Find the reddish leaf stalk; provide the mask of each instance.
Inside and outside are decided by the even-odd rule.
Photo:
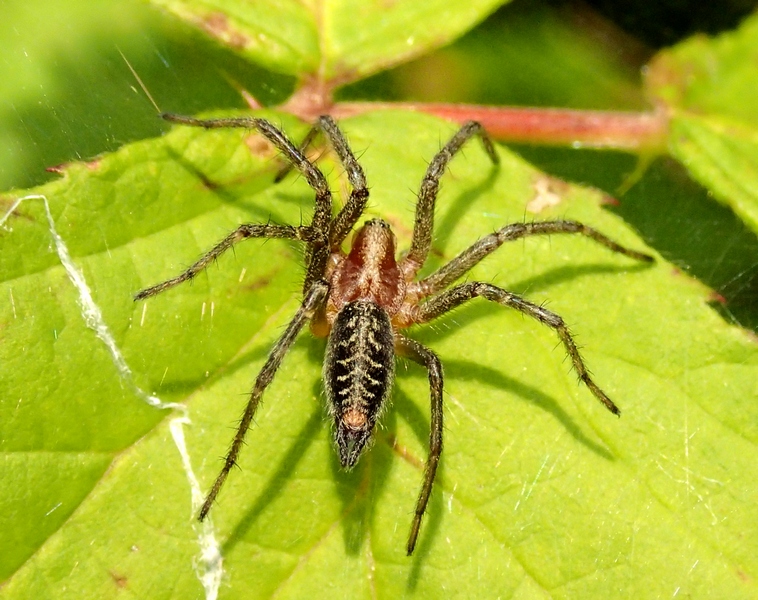
[[[662,152],[665,148],[668,118],[662,110],[647,112],[618,112],[525,107],[502,107],[458,104],[420,103],[343,102],[334,104],[330,112],[333,116],[340,118],[373,110],[389,109],[414,110],[431,114],[460,123],[473,119],[481,122],[491,135],[501,141],[523,143],[625,150],[643,152]]]

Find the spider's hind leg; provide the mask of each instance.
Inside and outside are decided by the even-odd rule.
[[[443,402],[442,398],[443,382],[442,366],[436,354],[421,344],[396,333],[395,344],[398,354],[402,355],[427,368],[431,394],[431,425],[430,430],[429,453],[424,473],[424,478],[417,502],[407,545],[407,555],[411,555],[414,551],[422,520],[430,498],[442,449],[443,423]]]
[[[249,399],[231,446],[226,456],[222,469],[218,475],[200,510],[198,517],[200,521],[204,520],[211,508],[230,471],[235,465],[246,434],[251,424],[263,393],[273,379],[276,372],[280,366],[284,357],[294,343],[297,336],[307,321],[313,317],[324,302],[328,292],[328,285],[323,281],[316,281],[307,293],[300,307],[282,335],[272,349],[265,363],[257,377]]]

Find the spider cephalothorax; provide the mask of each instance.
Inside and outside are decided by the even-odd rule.
[[[478,135],[494,165],[499,159],[489,138],[477,122],[467,122],[433,158],[420,187],[410,250],[397,261],[395,237],[388,223],[379,219],[368,220],[356,233],[347,254],[341,247],[362,214],[369,195],[365,176],[340,129],[329,116],[321,116],[303,144],[307,144],[319,130],[324,132],[346,171],[353,191],[342,209],[333,217],[331,192],[322,173],[286,135],[265,119],[250,117],[204,120],[172,115],[162,115],[171,122],[208,128],[240,127],[254,129],[267,138],[304,177],[316,194],[314,215],[310,225],[242,224],[180,275],[139,292],[134,299],[146,299],[194,277],[238,241],[248,238],[281,238],[299,240],[306,245],[306,269],[301,306],[270,353],[253,386],[246,408],[223,467],[200,510],[199,519],[205,518],[236,460],[262,395],[297,336],[308,320],[315,335],[328,338],[323,369],[323,380],[341,464],[351,469],[370,442],[375,425],[391,394],[397,354],[427,367],[431,394],[431,423],[429,455],[406,549],[409,555],[413,552],[422,519],[429,500],[442,449],[443,415],[442,395],[443,381],[441,362],[435,353],[400,332],[403,328],[430,321],[478,296],[517,310],[552,328],[558,335],[580,378],[609,411],[619,415],[619,409],[593,381],[565,324],[558,315],[515,294],[485,282],[469,282],[449,287],[505,242],[535,235],[577,233],[628,257],[649,262],[653,257],[625,248],[585,224],[566,220],[509,224],[478,241],[422,280],[415,279],[431,249],[435,205],[439,182],[450,160],[470,138]]]

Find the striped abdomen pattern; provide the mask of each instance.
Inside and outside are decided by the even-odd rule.
[[[328,339],[323,377],[329,409],[335,424],[335,438],[339,451],[342,466],[349,468],[355,464],[370,438],[376,421],[390,394],[394,377],[394,338],[389,315],[382,307],[372,302],[359,300],[344,305],[337,314]]]

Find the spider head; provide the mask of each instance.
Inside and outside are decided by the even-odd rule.
[[[331,287],[330,300],[338,307],[357,300],[366,300],[382,306],[393,315],[397,312],[405,295],[405,282],[395,257],[396,239],[388,223],[380,219],[370,219],[354,235],[350,252],[346,255],[341,255],[330,278]]]

